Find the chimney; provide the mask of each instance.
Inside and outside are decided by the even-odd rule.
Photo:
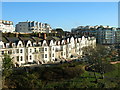
[[[0,31],[0,41],[2,41],[2,31]]]
[[[16,33],[16,37],[19,37],[19,33]]]
[[[45,40],[46,38],[46,34],[45,32],[43,37],[44,37]]]
[[[38,33],[38,37],[42,36],[41,35],[41,33]]]

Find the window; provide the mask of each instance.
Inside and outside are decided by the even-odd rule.
[[[30,47],[30,44],[27,45]]]
[[[54,51],[54,46],[53,49]]]
[[[4,51],[2,51],[2,56],[4,53]]]
[[[53,56],[54,58],[54,53]]]
[[[19,56],[17,56],[17,61],[19,61]]]
[[[45,42],[44,45],[45,46],[47,46]]]
[[[21,61],[23,61],[23,57],[21,55]]]
[[[8,51],[8,54],[10,54],[10,51]]]
[[[32,60],[32,56],[30,54],[30,60]]]
[[[61,52],[61,57],[63,54],[63,52]]]
[[[19,53],[19,49],[17,49],[16,52]]]
[[[32,51],[32,49],[30,49],[30,54]]]
[[[7,52],[9,53],[7,54],[12,54],[12,50],[11,50]]]
[[[44,58],[44,54],[42,54],[42,58]]]
[[[41,50],[41,48],[39,48],[39,53]]]
[[[47,48],[45,48],[45,51],[47,51]]]
[[[13,48],[15,45],[16,44],[13,44]]]
[[[21,47],[21,44],[18,45]]]
[[[49,51],[51,51],[51,48],[49,48]]]
[[[34,46],[36,46],[35,42],[33,45]]]
[[[44,48],[42,48],[42,51],[44,51]]]
[[[34,26],[34,22],[31,22],[31,26]]]
[[[63,50],[63,47],[61,47],[61,50]]]
[[[21,48],[20,53],[22,53],[22,49]]]
[[[36,53],[36,48],[34,48],[34,49]]]
[[[47,58],[47,54],[45,54],[45,58]]]

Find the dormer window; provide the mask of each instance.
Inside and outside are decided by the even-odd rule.
[[[27,45],[30,47],[30,44]]]
[[[44,46],[47,46],[45,42]]]
[[[34,45],[35,46],[36,46],[35,42]]]
[[[21,47],[21,44],[18,45]]]

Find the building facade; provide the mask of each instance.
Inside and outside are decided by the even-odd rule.
[[[115,32],[115,41],[116,39],[115,43],[117,44],[120,44],[120,28],[118,28]]]
[[[0,42],[0,57],[1,59],[5,57],[2,56],[6,53],[10,55],[13,60],[14,65],[17,66],[21,66],[30,63],[43,64],[51,62],[53,63],[55,62],[59,62],[61,60],[70,60],[72,56],[73,57],[75,56],[79,57],[83,55],[82,50],[83,47],[91,46],[94,47],[96,46],[96,39],[93,37],[89,37],[87,38],[83,36],[78,38],[72,37],[66,38],[59,40],[53,40],[55,39],[47,40],[43,39],[45,40],[36,41],[32,39],[26,39],[16,37],[12,38],[5,38],[1,41]]]
[[[34,32],[47,33],[51,33],[52,28],[51,28],[49,24],[45,23],[43,23],[35,21],[28,21],[24,22],[20,22],[17,24],[16,25],[16,32],[21,32],[30,33]]]
[[[120,29],[108,26],[79,26],[79,27],[72,29],[71,32],[77,35],[92,36],[96,37],[96,40],[98,44],[107,44],[105,45],[111,44],[109,45],[120,43],[120,39],[119,41],[120,35]]]
[[[2,33],[9,32],[14,32],[15,31],[15,27],[13,26],[13,22],[12,21],[0,20],[0,31],[4,32]]]
[[[98,33],[98,38],[97,36],[98,42],[98,43],[103,44],[115,44],[115,40],[116,42],[115,37],[116,28],[99,28]]]

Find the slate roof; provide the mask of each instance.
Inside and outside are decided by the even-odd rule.
[[[4,36],[3,38],[2,36],[2,41],[8,43],[9,42],[13,42],[17,43],[19,40],[19,38],[15,37],[8,37]]]
[[[24,44],[26,45],[28,40],[31,40],[29,41],[34,42],[34,40],[30,37],[19,37],[19,38],[23,43]]]
[[[44,39],[37,37],[32,37],[33,40],[37,42],[42,41]]]
[[[2,41],[6,43],[10,42],[4,37],[2,37]]]

